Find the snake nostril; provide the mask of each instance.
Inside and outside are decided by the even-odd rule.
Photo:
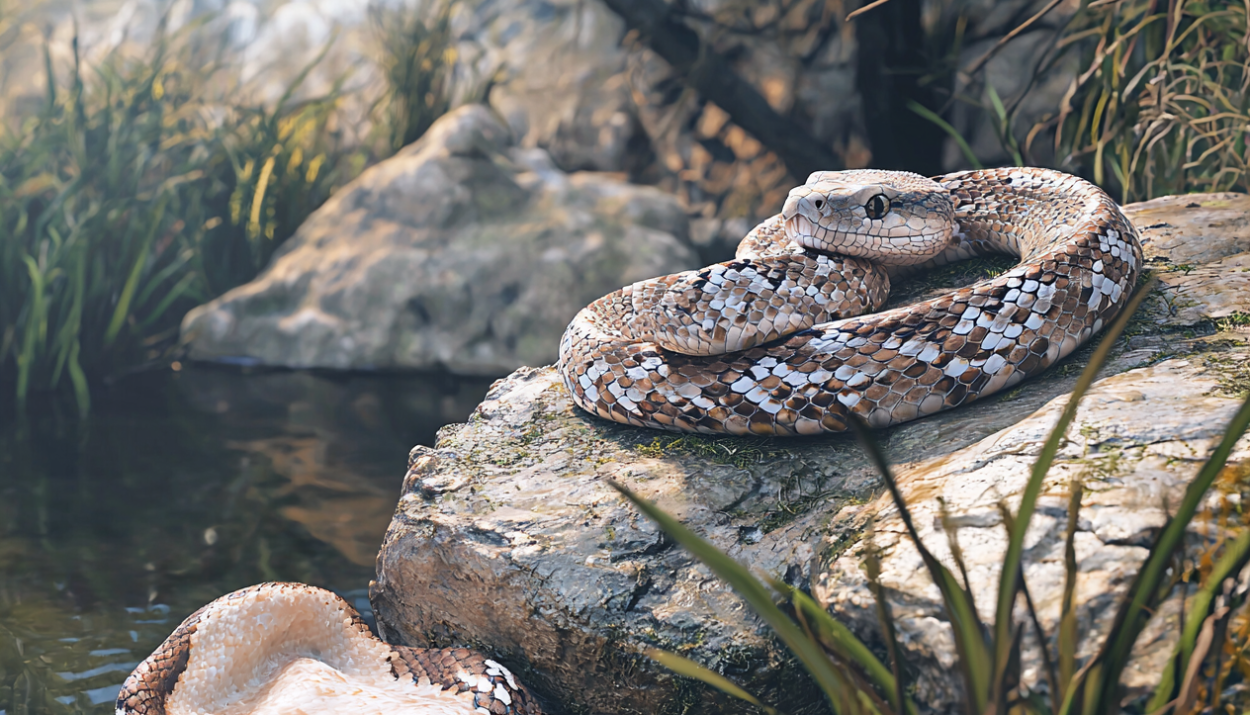
[[[822,210],[825,203],[823,199],[819,198],[814,200],[814,205],[817,210]]]

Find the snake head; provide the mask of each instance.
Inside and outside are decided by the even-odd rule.
[[[957,228],[953,198],[943,186],[928,178],[907,172],[870,170],[813,173],[805,184],[790,191],[782,210],[786,233],[792,241],[814,250],[866,258],[883,265],[900,265],[921,263],[935,256],[947,247]]]

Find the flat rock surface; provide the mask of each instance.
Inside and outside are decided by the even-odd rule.
[[[1153,312],[1155,321],[1162,325],[1194,325],[1210,319],[1225,319],[1241,314],[1250,314],[1250,196],[1233,193],[1210,194],[1163,197],[1128,207],[1129,216],[1143,233],[1143,246],[1149,262],[1169,269],[1159,274],[1161,285]]]
[[[494,654],[547,698],[553,713],[736,712],[739,706],[689,681],[674,678],[640,654],[647,645],[674,649],[725,674],[789,713],[823,712],[818,694],[763,626],[722,583],[663,537],[606,485],[608,478],[625,483],[755,570],[806,588],[871,643],[879,643],[878,626],[861,566],[868,546],[877,552],[915,678],[916,698],[932,711],[948,712],[954,699],[953,648],[938,597],[860,449],[846,436],[771,441],[670,435],[607,423],[576,411],[553,368],[522,369],[497,383],[469,421],[442,429],[436,447],[414,449],[401,500],[380,554],[372,600],[387,638],[404,644],[468,642]],[[1044,626],[1052,632],[1058,616],[1068,484],[1075,477],[1087,484],[1077,541],[1080,575],[1077,594],[1086,655],[1096,646],[1169,503],[1174,505],[1250,385],[1250,355],[1240,279],[1250,233],[1233,208],[1246,197],[1211,195],[1164,199],[1129,207],[1128,212],[1142,227],[1149,265],[1161,279],[1083,404],[1049,480],[1027,542],[1027,577]],[[1014,506],[1030,466],[1092,349],[1087,346],[1038,379],[968,406],[880,433],[929,548],[949,561],[947,539],[938,522],[940,497],[957,525],[974,593],[988,618],[1005,539],[998,504]],[[1142,637],[1127,683],[1147,685],[1168,653],[1175,624],[1160,617]],[[1243,439],[1232,461],[1250,463],[1250,444]],[[1036,683],[1036,663],[1026,660],[1026,675]]]
[[[181,329],[193,359],[341,369],[443,368],[459,374],[500,375],[521,365],[553,362],[564,327],[582,306],[624,284],[699,265],[687,237],[688,219],[678,202],[656,189],[632,185],[603,174],[560,172],[543,149],[517,149],[510,131],[488,107],[469,104],[441,118],[423,138],[344,187],[306,221],[258,278],[187,314]]]

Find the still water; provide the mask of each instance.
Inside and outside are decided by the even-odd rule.
[[[367,587],[375,554],[396,502],[409,448],[432,443],[438,427],[464,420],[486,392],[490,380],[430,376],[404,377],[329,377],[289,371],[247,375],[219,369],[187,368],[130,377],[96,395],[91,418],[78,428],[47,416],[34,416],[29,425],[0,424],[0,715],[113,713],[112,702],[123,679],[183,618],[208,601],[234,589],[266,580],[296,580],[331,588],[367,612]]]

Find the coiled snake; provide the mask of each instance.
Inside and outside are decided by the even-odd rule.
[[[876,426],[894,425],[976,400],[1036,375],[1068,354],[1110,322],[1128,300],[1144,260],[1136,230],[1112,199],[1089,182],[1060,172],[1033,168],[1006,168],[953,173],[931,179],[904,172],[873,171],[817,172],[789,194],[781,213],[761,223],[740,243],[734,260],[701,269],[636,283],[595,301],[576,316],[563,336],[558,367],[578,406],[615,422],[674,431],[776,435],[803,435],[846,430],[851,413]],[[1003,274],[930,300],[878,313],[888,294],[890,274],[990,253],[1015,254],[1022,262]]]
[[[351,605],[330,591],[298,583],[264,583],[223,596],[192,614],[125,680],[116,702],[116,715],[333,715],[344,712],[359,715],[542,715],[534,699],[504,666],[466,649],[427,649],[388,645],[374,636]]]

